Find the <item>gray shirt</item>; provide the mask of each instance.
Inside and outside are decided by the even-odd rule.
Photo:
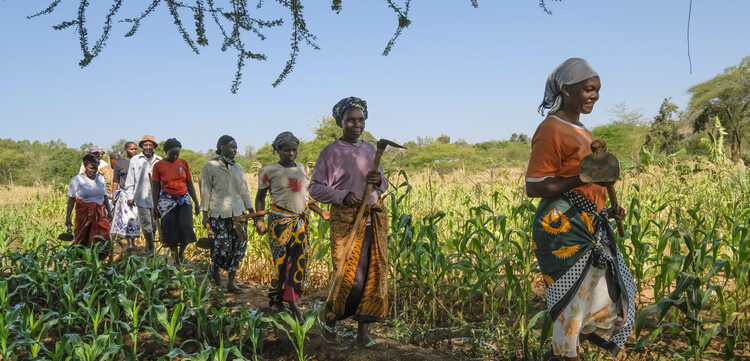
[[[216,218],[229,218],[235,216],[242,215],[247,210],[253,208],[253,202],[250,196],[246,179],[243,167],[237,163],[227,165],[217,157],[207,162],[202,169],[200,183],[201,211],[208,212],[209,217]]]
[[[154,154],[150,162],[145,156],[141,153],[131,159],[127,177],[125,184],[125,190],[128,200],[133,200],[138,207],[149,208],[153,208],[153,200],[151,190],[151,175],[154,164],[163,158]]]

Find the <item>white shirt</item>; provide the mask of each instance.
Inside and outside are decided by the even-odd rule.
[[[94,181],[83,174],[78,174],[71,179],[67,195],[72,198],[76,198],[86,203],[94,202],[100,205],[102,204],[107,193],[104,177],[97,172]]]
[[[200,182],[201,200],[201,211],[208,212],[209,217],[216,218],[228,218],[241,215],[248,209],[253,209],[253,203],[249,192],[243,168],[239,163],[228,166],[217,157],[207,162],[202,169]]]
[[[163,158],[155,154],[152,157],[151,162],[141,153],[131,159],[128,174],[125,185],[125,191],[128,200],[133,200],[136,206],[146,208],[153,208],[153,200],[151,190],[151,175],[154,164]]]

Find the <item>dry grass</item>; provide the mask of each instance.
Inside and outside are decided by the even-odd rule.
[[[17,206],[31,203],[36,199],[37,195],[41,196],[46,195],[52,192],[53,188],[49,186],[30,187],[26,186],[9,186],[0,186],[0,206]]]

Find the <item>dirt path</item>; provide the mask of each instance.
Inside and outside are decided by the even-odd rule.
[[[448,352],[435,349],[427,349],[404,343],[388,337],[388,330],[379,323],[371,328],[371,334],[379,343],[375,346],[367,349],[353,346],[356,333],[356,323],[350,320],[344,320],[337,325],[338,339],[335,343],[328,342],[322,336],[320,326],[316,324],[306,335],[305,346],[305,354],[313,360],[324,361],[373,360],[392,360],[417,361],[428,360],[445,361],[459,359]],[[229,307],[240,306],[260,311],[265,316],[271,316],[274,312],[268,305],[267,286],[253,281],[245,281],[238,284],[244,292],[240,294],[220,294],[211,298],[211,302],[218,307],[225,306]],[[269,328],[264,331],[264,343],[260,358],[267,360],[295,360],[294,349],[291,343],[284,334]],[[327,295],[326,290],[317,290],[302,297],[299,304],[303,312],[312,309],[315,302],[324,302]],[[204,262],[192,260],[187,260],[185,270],[193,273],[198,283],[202,282],[208,267]],[[146,256],[143,246],[125,250],[125,255],[135,255]],[[227,285],[226,273],[222,272],[222,285]]]

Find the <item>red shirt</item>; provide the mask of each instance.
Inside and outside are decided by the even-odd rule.
[[[161,182],[161,188],[168,193],[172,195],[179,196],[186,194],[187,190],[187,185],[186,181],[192,181],[192,178],[189,167],[186,161],[178,158],[175,162],[170,162],[164,159],[154,164],[152,174],[152,181],[157,181]]]

